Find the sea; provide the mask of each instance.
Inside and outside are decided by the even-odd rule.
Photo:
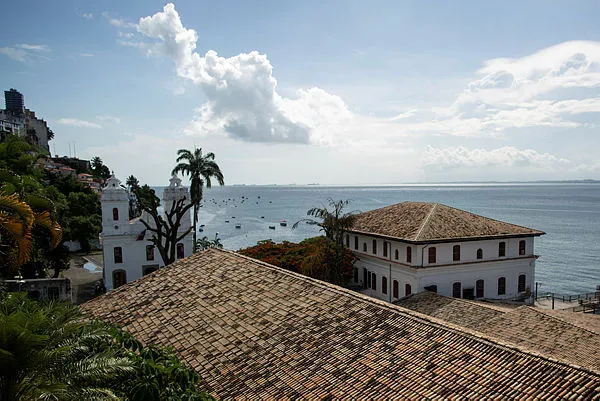
[[[328,206],[328,200],[348,200],[347,212],[362,212],[405,201],[437,202],[492,218],[541,230],[547,233],[535,239],[535,253],[540,256],[536,263],[536,278],[539,293],[575,294],[594,291],[600,282],[600,183],[589,182],[561,183],[543,182],[539,183],[439,184],[424,184],[373,186],[272,185],[268,186],[246,185],[205,188],[202,205],[199,210],[199,226],[198,238],[206,237],[211,240],[218,236],[226,249],[235,250],[251,246],[262,240],[299,242],[306,238],[319,235],[319,227],[301,222],[293,229],[294,223],[306,218],[309,208]],[[157,195],[161,196],[162,188],[156,188]],[[283,219],[288,226],[279,225]]]

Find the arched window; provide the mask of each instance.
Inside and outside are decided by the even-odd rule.
[[[501,257],[505,257],[506,255],[506,242],[500,242],[499,245],[498,252],[498,256]]]
[[[359,278],[359,274],[358,269],[359,268],[355,267],[353,269],[353,277],[354,283],[358,283],[359,281],[358,276]]]
[[[398,260],[399,258],[399,251],[397,248],[395,251],[395,260]]]
[[[372,278],[371,282],[372,286],[372,289],[375,290],[377,289],[377,277],[375,273],[372,273]]]
[[[116,247],[113,249],[114,263],[123,263],[122,252],[122,248],[120,247]]]
[[[113,280],[113,288],[115,289],[127,283],[126,276],[126,272],[123,270],[116,270],[112,272]]]
[[[154,259],[154,246],[152,245],[147,245],[146,248],[146,257],[147,261],[153,261]]]
[[[395,298],[399,298],[399,287],[398,282],[397,280],[393,280],[393,297]]]
[[[115,221],[119,220],[119,215],[118,208],[113,208],[112,210],[113,216],[113,220]]]
[[[355,236],[354,241],[354,246],[355,250],[358,250],[359,248],[359,241],[358,236]]]
[[[412,291],[411,286],[410,284],[405,284],[405,296],[407,296],[411,295]]]
[[[461,253],[460,245],[454,245],[453,248],[453,261],[460,261]]]
[[[526,244],[525,240],[521,240],[520,242],[519,240],[519,255],[525,255],[526,251]]]
[[[462,290],[461,282],[455,282],[454,284],[453,282],[452,292],[452,296],[455,298],[461,298],[461,288]]]
[[[525,292],[526,290],[526,275],[524,274],[522,274],[518,276],[518,292]]]
[[[412,249],[409,245],[406,250],[406,261],[407,263],[411,263],[412,261]]]
[[[363,244],[363,252],[367,252],[367,245],[365,241]]]
[[[505,295],[506,293],[506,279],[505,277],[501,277],[499,278],[498,279],[498,287],[497,289],[498,295]]]
[[[476,298],[483,298],[484,296],[484,280],[481,279],[476,281]]]
[[[387,257],[388,255],[388,242],[384,241],[383,244],[383,257]]]
[[[478,250],[477,248],[476,258],[478,259],[482,259],[483,257],[483,252],[481,248],[479,248]]]
[[[377,254],[377,240],[373,239],[372,242],[372,252],[373,254]]]
[[[349,234],[346,234],[345,238],[346,246],[347,247],[349,248],[350,246]]]
[[[431,265],[431,263],[436,263],[436,248],[434,247],[430,247],[428,250],[428,261]]]
[[[156,266],[148,266],[143,268],[143,275],[147,275],[152,273],[158,270],[158,267]]]
[[[177,257],[178,259],[186,257],[184,255],[184,245],[183,243],[179,243],[176,245],[176,249]]]
[[[382,292],[383,294],[387,294],[388,293],[387,286],[387,277],[383,276],[382,277]]]

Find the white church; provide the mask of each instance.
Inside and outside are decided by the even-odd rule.
[[[103,272],[104,284],[107,290],[112,290],[126,283],[136,280],[145,275],[151,273],[164,266],[161,255],[150,240],[152,233],[146,230],[140,218],[152,226],[154,220],[144,211],[141,216],[130,220],[129,215],[130,193],[120,185],[121,181],[112,174],[101,194],[102,218],[102,231],[100,235],[103,248],[104,268]],[[182,199],[190,199],[188,188],[181,186],[181,179],[175,175],[171,177],[169,186],[164,189],[162,201],[162,208],[169,208],[173,202]],[[189,256],[193,253],[193,240],[191,231],[176,246],[176,258],[180,259]],[[183,219],[178,231],[182,233],[189,229],[191,224],[189,209]]]
[[[354,283],[361,285],[365,294],[391,302],[411,294],[427,290],[451,297],[470,299],[489,299],[506,300],[523,299],[531,302],[530,296],[535,274],[534,238],[546,233],[537,230],[492,219],[437,203],[404,202],[359,214],[352,228],[345,235],[346,245],[358,258],[354,266]]]

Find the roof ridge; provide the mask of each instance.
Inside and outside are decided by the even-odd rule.
[[[597,332],[573,323],[569,321],[565,320],[562,319],[556,316],[551,315],[543,311],[542,309],[533,307],[526,305],[525,304],[522,308],[527,308],[554,320],[556,320],[568,325],[579,328],[596,336],[600,337],[600,333]],[[507,312],[509,313],[513,312],[521,308],[516,308],[514,311]],[[568,313],[570,312],[565,312]],[[571,312],[574,313],[576,312]]]
[[[439,204],[440,203],[433,203],[433,206],[424,220],[419,230],[414,238],[416,239],[414,240],[418,240],[418,239],[425,227],[428,223],[432,214]]]
[[[215,248],[211,248],[201,253],[213,251],[226,253],[233,256],[248,260],[248,261],[282,273],[288,275],[312,282],[318,286],[334,292],[362,300],[371,303],[395,313],[398,313],[409,318],[426,324],[430,324],[459,336],[463,336],[487,343],[513,353],[526,355],[542,359],[578,370],[597,375],[600,373],[590,368],[574,364],[568,361],[557,359],[520,345],[504,341],[489,334],[462,326],[397,305],[350,290],[340,286],[323,281],[291,271],[282,268],[229,250]],[[501,316],[497,316],[489,320],[498,319]]]

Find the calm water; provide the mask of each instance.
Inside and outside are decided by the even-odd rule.
[[[296,242],[318,234],[318,227],[301,223],[297,229],[292,230],[293,223],[304,217],[308,209],[325,205],[328,198],[351,200],[348,210],[365,211],[404,201],[438,202],[496,219],[545,231],[547,235],[535,239],[535,252],[541,256],[536,263],[536,281],[541,283],[540,292],[552,291],[562,293],[592,292],[600,281],[600,184],[560,184],[475,185],[362,187],[286,186],[245,186],[215,187],[205,190],[203,205],[199,214],[199,224],[205,224],[199,238],[206,236],[212,240],[217,232],[226,248],[234,250],[253,245],[259,240],[268,239],[278,242],[285,240]],[[287,220],[289,226],[281,227],[278,222],[283,219]],[[234,224],[241,224],[241,228],[236,229]],[[275,230],[269,229],[269,225],[275,225]]]

